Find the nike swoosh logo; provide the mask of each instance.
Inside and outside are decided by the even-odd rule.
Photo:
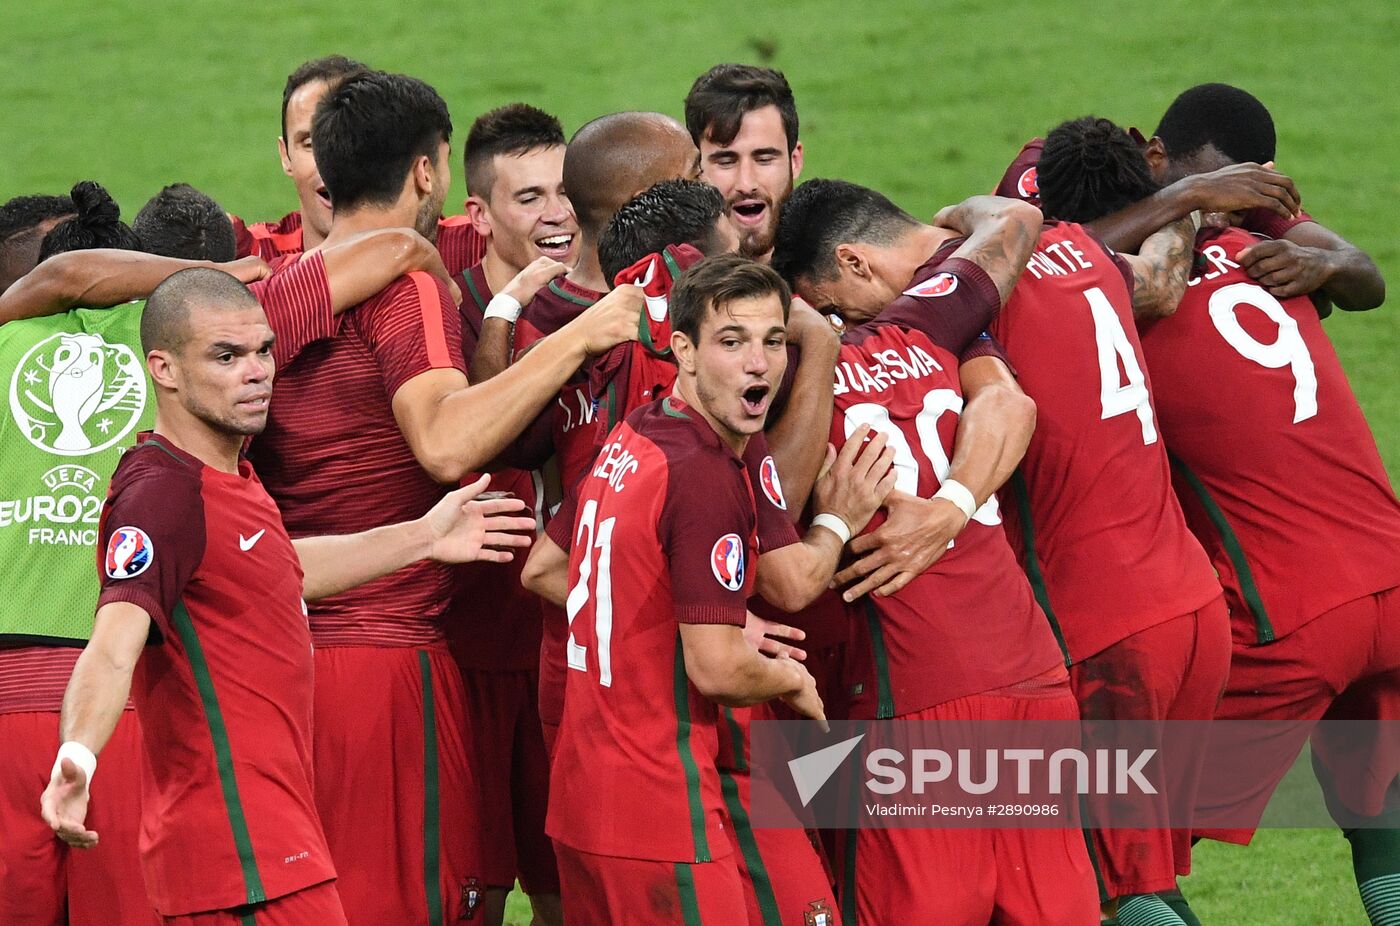
[[[244,538],[240,532],[239,537],[239,546],[242,551],[248,551],[261,539],[265,532],[265,529],[261,529],[249,538]]]

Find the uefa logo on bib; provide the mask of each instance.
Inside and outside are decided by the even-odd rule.
[[[118,443],[135,428],[146,405],[148,388],[143,364],[134,351],[122,343],[110,343],[94,333],[57,333],[33,346],[17,364],[10,385],[10,407],[19,429],[32,444],[46,452],[62,456],[82,456],[102,451]]]

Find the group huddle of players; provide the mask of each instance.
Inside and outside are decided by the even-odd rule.
[[[334,56],[305,63],[286,82],[279,153],[300,207],[277,222],[243,222],[185,184],[166,187],[126,226],[103,188],[84,181],[67,196],[18,196],[0,209],[0,373],[11,394],[0,429],[0,534],[13,592],[0,612],[0,727],[9,746],[0,779],[0,921],[9,924],[497,924],[517,880],[539,924],[1198,924],[1178,889],[1195,835],[1246,844],[1253,830],[874,828],[822,833],[751,826],[748,730],[753,719],[1062,720],[1394,720],[1400,696],[1400,504],[1321,320],[1382,303],[1385,285],[1369,257],[1302,211],[1294,182],[1274,168],[1275,127],[1259,100],[1220,83],[1185,90],[1149,138],[1093,116],[1066,122],[1024,146],[995,188],[919,221],[870,188],[832,179],[797,183],[804,162],[793,90],[776,70],[726,63],[699,76],[685,100],[685,126],[662,113],[614,112],[565,135],[557,118],[521,102],[479,116],[465,138],[466,214],[442,218],[453,162],[448,107],[425,83]],[[1400,923],[1400,823],[1382,819],[1394,758],[1312,745],[1319,776],[1343,780],[1358,888],[1372,923]],[[1268,797],[1303,743],[1272,767],[1211,795],[1235,804]]]

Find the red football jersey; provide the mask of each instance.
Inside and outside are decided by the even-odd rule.
[[[482,670],[528,670],[538,668],[541,639],[541,600],[521,586],[520,577],[527,551],[518,551],[510,564],[472,563],[458,567],[458,585],[446,618],[448,643],[459,665]],[[456,278],[464,297],[461,307],[463,357],[473,356],[480,336],[484,310],[493,296],[480,263]],[[511,469],[492,473],[489,491],[507,492],[527,503],[539,521],[538,504],[543,496],[537,485],[538,475]],[[473,482],[477,474],[470,474],[463,483]]]
[[[1039,208],[1041,204],[1038,189],[1037,169],[1044,142],[1042,138],[1036,137],[1027,142],[1006,170],[994,192],[998,196],[1020,199]]]
[[[695,690],[686,675],[678,623],[744,624],[758,548],[755,496],[744,465],[696,411],[672,396],[638,410],[615,432],[586,478],[581,492],[570,559],[568,674],[565,714],[554,756],[547,831],[553,838],[576,849],[601,855],[691,863],[729,855],[715,755],[718,748],[718,707]]]
[[[1071,661],[1079,662],[1136,632],[1202,607],[1222,593],[1206,555],[1188,529],[1171,487],[1170,466],[1156,424],[1151,387],[1132,315],[1132,270],[1078,224],[1048,223],[1008,302],[989,329],[1002,345],[1023,389],[1037,404],[1036,429],[1017,475],[999,492],[1007,535]]]
[[[439,219],[436,243],[437,248],[449,275],[455,275],[479,264],[485,255],[487,240],[479,235],[467,215],[457,215]]]
[[[995,503],[988,501],[940,560],[893,596],[860,599],[847,660],[853,718],[885,718],[911,713],[952,699],[1016,683],[1050,669],[1061,661],[1054,639],[1005,538]],[[1001,303],[995,284],[977,264],[951,256],[957,241],[947,244],[915,273],[909,289],[873,320],[844,333],[835,375],[835,413],[830,434],[838,449],[861,423],[884,432],[894,453],[898,490],[927,498],[936,492],[954,455],[954,437],[963,404],[958,360],[995,316]],[[878,514],[865,532],[884,522]]]
[[[431,369],[463,369],[461,315],[443,284],[427,273],[415,272],[394,282],[377,296],[341,315],[338,333],[309,344],[294,361],[278,371],[266,430],[253,441],[250,453],[292,536],[352,533],[420,517],[448,491],[421,467],[399,429],[391,402],[400,385]],[[454,586],[451,566],[421,562],[311,606],[311,627],[318,646],[419,646],[442,639],[441,619]]]
[[[140,718],[144,752],[140,847],[146,883],[155,908],[166,916],[239,906],[275,898],[335,877],[313,799],[311,735],[313,668],[311,640],[302,600],[303,578],[300,564],[274,504],[245,460],[236,475],[213,470],[159,435],[142,435],[143,442],[120,459],[99,525],[99,606],[124,601],[143,608],[153,620],[150,639],[133,676],[132,695]]]
[[[1177,313],[1143,327],[1142,344],[1156,388],[1158,424],[1174,459],[1177,488],[1190,524],[1208,552],[1228,595],[1237,642],[1264,643],[1284,636],[1335,606],[1400,584],[1400,508],[1368,425],[1310,299],[1298,297],[1280,301],[1252,281],[1234,259],[1257,239],[1240,229],[1202,229],[1196,241],[1197,265]]]
[[[298,209],[275,222],[264,222],[247,225],[239,217],[231,216],[235,232],[237,257],[241,258],[255,255],[270,263],[283,256],[303,253],[302,214]]]
[[[276,337],[272,348],[278,374],[309,344],[321,339],[332,337],[339,329],[340,317],[334,314],[323,255],[314,253],[303,259],[288,258],[280,261],[268,278],[250,284],[249,289],[262,305]]]

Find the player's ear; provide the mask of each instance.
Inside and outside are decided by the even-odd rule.
[[[465,204],[465,212],[476,232],[483,238],[488,238],[491,234],[491,224],[489,210],[485,202],[481,197],[473,195],[468,197]]]
[[[791,172],[794,183],[800,177],[804,162],[804,157],[803,146],[800,139],[794,146],[790,154]]]
[[[1144,155],[1153,176],[1160,182],[1166,172],[1168,158],[1164,143],[1159,137],[1153,136],[1147,143],[1143,150]]]
[[[838,245],[835,250],[835,256],[838,269],[842,274],[849,273],[863,280],[873,279],[873,274],[869,263],[865,255],[858,246],[844,243]]]
[[[689,374],[695,374],[695,346],[687,335],[679,331],[672,330],[670,342],[673,357],[676,361],[679,368]]]
[[[421,195],[425,196],[431,194],[436,180],[436,170],[432,159],[425,154],[415,159],[411,174],[416,191]]]
[[[152,380],[158,385],[171,390],[178,390],[178,379],[170,353],[159,349],[150,351],[147,355],[146,360],[147,368]]]
[[[290,161],[288,149],[284,138],[279,136],[277,141],[280,160],[284,174],[290,177],[292,174],[292,169]]]

